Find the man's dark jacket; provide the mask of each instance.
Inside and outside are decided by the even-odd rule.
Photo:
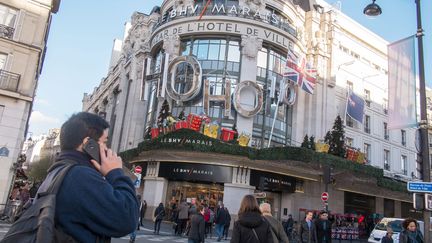
[[[330,243],[332,242],[331,235],[331,223],[329,220],[325,220],[317,219],[315,223],[317,234],[317,242],[320,243],[324,242],[324,238],[326,238],[327,241],[325,242]],[[324,225],[324,220],[325,222],[325,228]]]
[[[135,193],[135,189],[131,179],[124,175],[122,168],[111,170],[104,178],[92,165],[89,158],[86,154],[76,151],[63,151],[56,160],[71,160],[79,163],[70,170],[64,179],[56,199],[56,211],[55,216],[56,224],[60,226],[64,231],[76,240],[80,242],[96,242],[97,238],[109,239],[111,237],[119,237],[124,236],[134,231],[138,223],[139,205]]]
[[[188,239],[194,240],[195,242],[204,243],[205,239],[205,223],[203,215],[200,213],[196,214],[191,217],[191,228],[189,234]]]
[[[301,243],[315,243],[317,242],[316,227],[313,221],[312,220],[310,230],[306,221],[307,220],[302,220],[300,226],[299,232],[300,240]]]
[[[219,207],[216,213],[215,219],[215,223],[218,224],[220,224],[225,225],[228,217],[229,217],[229,216],[228,212],[224,209],[225,208]]]

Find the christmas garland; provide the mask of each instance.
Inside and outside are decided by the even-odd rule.
[[[406,183],[384,178],[383,169],[378,168],[368,165],[359,164],[346,159],[325,153],[319,153],[306,148],[298,147],[275,147],[262,149],[258,149],[231,144],[214,138],[211,138],[200,133],[189,129],[180,129],[140,143],[137,148],[132,149],[125,151],[120,154],[124,161],[129,161],[138,156],[140,152],[160,149],[181,150],[185,150],[203,152],[209,152],[243,156],[256,160],[293,160],[308,163],[314,163],[331,166],[336,169],[347,170],[357,173],[365,174],[373,177],[377,179],[377,185],[384,188],[396,191],[406,192]]]

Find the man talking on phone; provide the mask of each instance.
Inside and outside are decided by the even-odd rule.
[[[106,146],[109,124],[103,119],[97,115],[85,112],[81,112],[71,116],[61,127],[60,138],[61,152],[55,161],[71,161],[77,163],[67,174],[57,195],[55,216],[56,226],[79,242],[110,242],[111,237],[120,237],[132,232],[136,229],[138,222],[139,205],[135,193],[135,189],[131,179],[124,175],[122,168],[122,161],[120,157]],[[100,161],[96,161],[86,146],[91,139],[97,142],[95,148],[100,154]]]

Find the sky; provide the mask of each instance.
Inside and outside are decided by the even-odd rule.
[[[42,73],[39,79],[33,111],[31,117],[28,137],[47,133],[50,128],[60,127],[63,122],[74,113],[82,110],[83,93],[92,93],[94,89],[107,74],[114,38],[122,39],[124,34],[124,24],[129,21],[134,11],[149,13],[154,6],[162,4],[162,0],[70,0],[61,2],[60,10],[53,17],[47,45],[47,52]],[[340,0],[341,11],[385,39],[391,42],[413,35],[416,31],[416,9],[415,0],[378,0],[375,2],[381,6],[383,14],[373,19],[363,15],[363,8],[373,0]],[[426,82],[428,86],[432,87],[432,16],[430,12],[432,8],[432,0],[422,0],[422,21],[425,32],[424,43]],[[332,5],[337,0],[325,0]]]

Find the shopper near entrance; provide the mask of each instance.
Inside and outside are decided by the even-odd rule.
[[[205,241],[205,224],[204,215],[205,211],[203,206],[199,205],[198,207],[197,205],[197,213],[193,214],[191,218],[191,225],[188,237],[188,243],[204,243]]]
[[[176,230],[175,230],[177,234],[181,235],[184,232],[186,225],[188,219],[189,207],[184,199],[182,199],[178,211],[179,209],[178,218],[178,222]]]
[[[387,232],[385,236],[382,238],[381,243],[394,243],[393,238],[392,239],[393,232],[392,228],[388,227],[390,228],[387,228]]]
[[[227,208],[228,207],[224,207],[224,209],[226,213],[225,223],[224,225],[223,234],[224,240],[227,240],[229,231],[229,229],[231,221],[231,217],[229,212]]]
[[[221,240],[223,237],[224,229],[227,219],[228,216],[226,211],[222,202],[219,202],[218,208],[217,208],[215,220],[216,228],[217,241],[221,241]]]
[[[262,215],[255,197],[252,195],[247,195],[242,199],[238,215],[239,219],[235,221],[231,240],[230,243],[273,243],[273,239],[269,223],[264,219]]]
[[[317,240],[316,227],[312,219],[313,217],[313,212],[311,211],[307,211],[305,219],[301,221],[299,228],[299,232],[300,242],[303,243],[317,243]]]
[[[155,221],[154,226],[154,234],[159,234],[160,228],[161,223],[166,214],[165,209],[163,203],[160,203],[158,207],[155,209],[154,216]]]
[[[103,119],[97,115],[85,112],[81,112],[71,116],[61,127],[60,138],[60,145],[61,151],[55,162],[72,161],[77,163],[67,174],[56,197],[56,207],[55,218],[56,226],[79,242],[109,241],[111,237],[122,237],[134,231],[138,224],[139,206],[136,197],[134,185],[130,178],[123,174],[122,161],[120,157],[105,145],[108,139],[108,130],[109,124]],[[91,159],[89,155],[84,152],[83,147],[91,137],[100,144],[100,163]],[[43,184],[40,189],[48,186]],[[52,171],[56,170],[54,165]]]
[[[319,217],[320,218],[315,221],[316,230],[317,234],[317,242],[320,243],[332,243],[331,236],[332,227],[331,229],[331,223],[328,219],[328,213],[325,211],[321,211]]]
[[[399,243],[425,243],[424,238],[421,232],[418,228],[418,225],[416,220],[411,218],[408,218],[402,222],[402,227],[403,229],[399,236]]]
[[[287,236],[281,223],[271,215],[271,205],[268,203],[262,203],[260,206],[260,210],[265,220],[270,224],[273,240],[274,243],[278,243],[280,242],[287,243],[289,242]]]

